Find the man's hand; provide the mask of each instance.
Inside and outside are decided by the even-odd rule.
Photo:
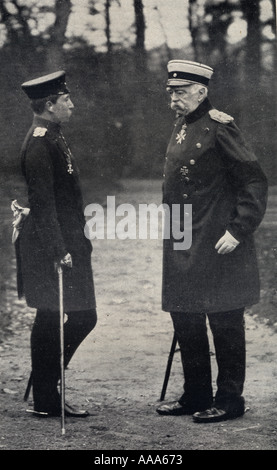
[[[218,254],[226,254],[231,252],[238,246],[240,242],[237,240],[226,230],[225,234],[220,238],[215,246],[216,251],[217,249]]]
[[[70,254],[68,252],[63,259],[62,257],[61,263],[60,261],[60,264],[70,268],[72,268],[72,258]]]
[[[14,229],[16,229],[20,231],[22,228],[24,221],[29,214],[30,210],[29,208],[22,208],[22,210],[18,214],[12,223]]]
[[[30,208],[25,208],[19,205],[17,201],[18,200],[13,200],[11,204],[11,209],[13,213],[14,218],[12,223],[13,229],[12,239],[12,243],[15,243],[23,226],[25,220],[28,216],[30,212]]]

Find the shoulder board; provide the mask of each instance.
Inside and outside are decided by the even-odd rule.
[[[41,137],[45,136],[46,132],[47,132],[47,128],[41,127],[36,127],[33,132],[33,136],[36,137]]]
[[[215,109],[213,109],[209,111],[210,118],[221,123],[227,124],[228,123],[234,120],[235,119],[231,116],[223,112],[219,111]]]

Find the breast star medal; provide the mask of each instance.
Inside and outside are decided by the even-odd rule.
[[[183,124],[179,133],[177,133],[176,138],[177,144],[183,144],[181,143],[185,140],[186,134],[187,124]]]

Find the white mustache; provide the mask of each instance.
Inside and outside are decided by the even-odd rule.
[[[174,110],[179,110],[183,112],[181,113],[187,113],[188,111],[187,107],[181,108],[178,104],[172,103],[168,103],[168,107]]]

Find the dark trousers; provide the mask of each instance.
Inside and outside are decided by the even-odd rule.
[[[184,393],[179,402],[186,402],[200,410],[210,407],[214,399],[216,406],[226,409],[240,404],[243,400],[242,394],[245,380],[245,339],[244,309],[206,314],[202,313],[171,313],[173,323],[180,349],[184,375]],[[217,391],[213,399],[211,364],[208,334],[206,321],[208,319],[213,338],[218,371],[217,380]]]
[[[58,382],[60,378],[60,321],[59,312],[46,310],[38,310],[36,315],[31,334],[31,355],[32,365],[33,387],[34,409],[37,411],[51,411],[60,406],[60,400],[57,387]],[[64,366],[67,367],[71,359],[78,347],[95,326],[97,321],[97,314],[95,310],[89,310],[87,311],[79,311],[67,313],[67,319],[64,325]]]

